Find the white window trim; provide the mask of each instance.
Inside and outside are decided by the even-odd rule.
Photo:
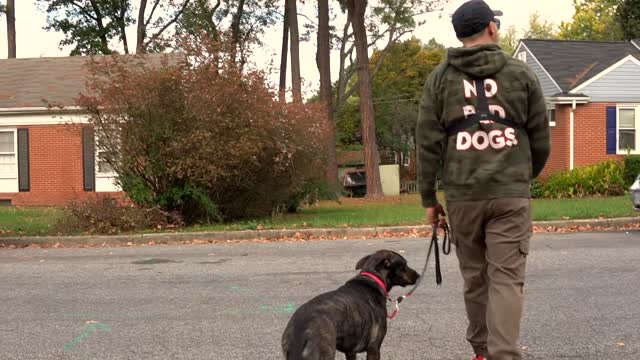
[[[100,172],[99,168],[99,164],[100,158],[99,159],[100,152],[96,147],[95,158],[95,176],[99,178],[110,178],[118,176],[116,175],[118,174],[114,171],[108,172]]]
[[[17,129],[15,128],[0,128],[0,132],[13,132],[14,138],[14,149],[13,153],[2,153],[3,155],[6,154],[13,154],[15,158],[14,168],[14,172],[12,173],[8,173],[6,174],[0,173],[0,179],[18,179],[18,162],[17,133]]]
[[[527,52],[525,51],[519,51],[521,52],[517,53],[517,58],[522,61],[526,63],[527,59]]]
[[[620,110],[624,110],[626,109],[631,110],[635,110],[636,117],[635,120],[635,129],[636,133],[635,137],[636,143],[636,150],[628,152],[633,155],[640,154],[640,104],[619,104],[616,108],[616,153],[619,155],[626,155],[628,154],[626,150],[619,150],[619,132],[620,128],[619,124],[620,120]]]

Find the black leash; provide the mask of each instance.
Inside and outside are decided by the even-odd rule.
[[[395,300],[397,309],[397,304],[400,304],[403,300],[412,295],[412,294],[419,286],[427,270],[430,257],[433,250],[435,247],[435,261],[436,283],[439,287],[442,282],[442,278],[439,252],[438,225],[437,223],[433,225],[433,232],[424,267],[419,279],[411,290],[407,293],[399,297]],[[449,229],[448,224],[442,227],[444,232],[444,236],[442,244],[442,252],[446,255],[450,254],[451,248]]]

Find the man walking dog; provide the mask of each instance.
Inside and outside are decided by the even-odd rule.
[[[446,198],[448,217],[464,284],[464,298],[469,323],[466,336],[474,351],[476,360],[518,360],[522,358],[519,342],[526,260],[531,232],[530,188],[532,180],[540,174],[549,156],[550,138],[545,100],[541,87],[534,73],[522,62],[503,52],[499,46],[500,11],[492,11],[484,1],[472,0],[462,5],[452,16],[453,28],[464,47],[448,49],[447,59],[433,71],[425,84],[416,131],[419,187],[428,222],[445,224],[443,208],[436,199],[436,172],[442,166],[442,181]]]

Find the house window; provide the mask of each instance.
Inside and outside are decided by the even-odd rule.
[[[95,192],[115,192],[122,191],[116,180],[117,174],[114,168],[110,164],[106,159],[113,160],[116,158],[118,150],[113,148],[115,144],[119,143],[119,138],[116,134],[115,137],[110,139],[114,143],[100,143],[101,139],[99,135],[96,135],[95,140],[96,147],[95,148]],[[102,138],[106,141],[106,137]]]
[[[405,167],[409,167],[411,164],[411,158],[410,153],[405,154],[404,152],[403,155],[403,166]]]
[[[547,115],[549,123],[550,126],[552,127],[556,126],[556,109],[553,107],[547,109]]]
[[[620,152],[635,151],[637,147],[637,142],[636,138],[637,118],[638,113],[636,108],[626,108],[622,107],[618,109],[618,149]]]
[[[16,131],[14,130],[6,131],[8,130],[0,130],[0,178],[17,178],[17,150],[16,145],[17,141],[16,136]]]
[[[517,54],[517,58],[522,61],[525,62],[527,61],[527,55],[526,51],[522,51]]]
[[[119,142],[119,137],[115,134],[110,134],[114,138],[110,138],[106,136],[101,138],[98,134],[95,137],[95,152],[96,160],[95,158],[96,174],[98,176],[107,177],[111,177],[115,175],[115,171],[106,159],[114,159],[113,153],[111,155],[108,149],[109,147],[113,148],[115,142]],[[106,141],[103,143],[100,141],[102,140]]]
[[[106,157],[107,153],[105,150],[97,149],[96,148],[97,156],[97,174],[105,174],[110,175],[114,173],[114,170],[112,166],[107,162]]]

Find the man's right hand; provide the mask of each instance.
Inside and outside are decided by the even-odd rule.
[[[426,216],[427,224],[433,225],[437,223],[439,227],[443,228],[448,226],[446,219],[446,214],[441,204],[437,204],[436,206],[432,207],[426,209]]]

